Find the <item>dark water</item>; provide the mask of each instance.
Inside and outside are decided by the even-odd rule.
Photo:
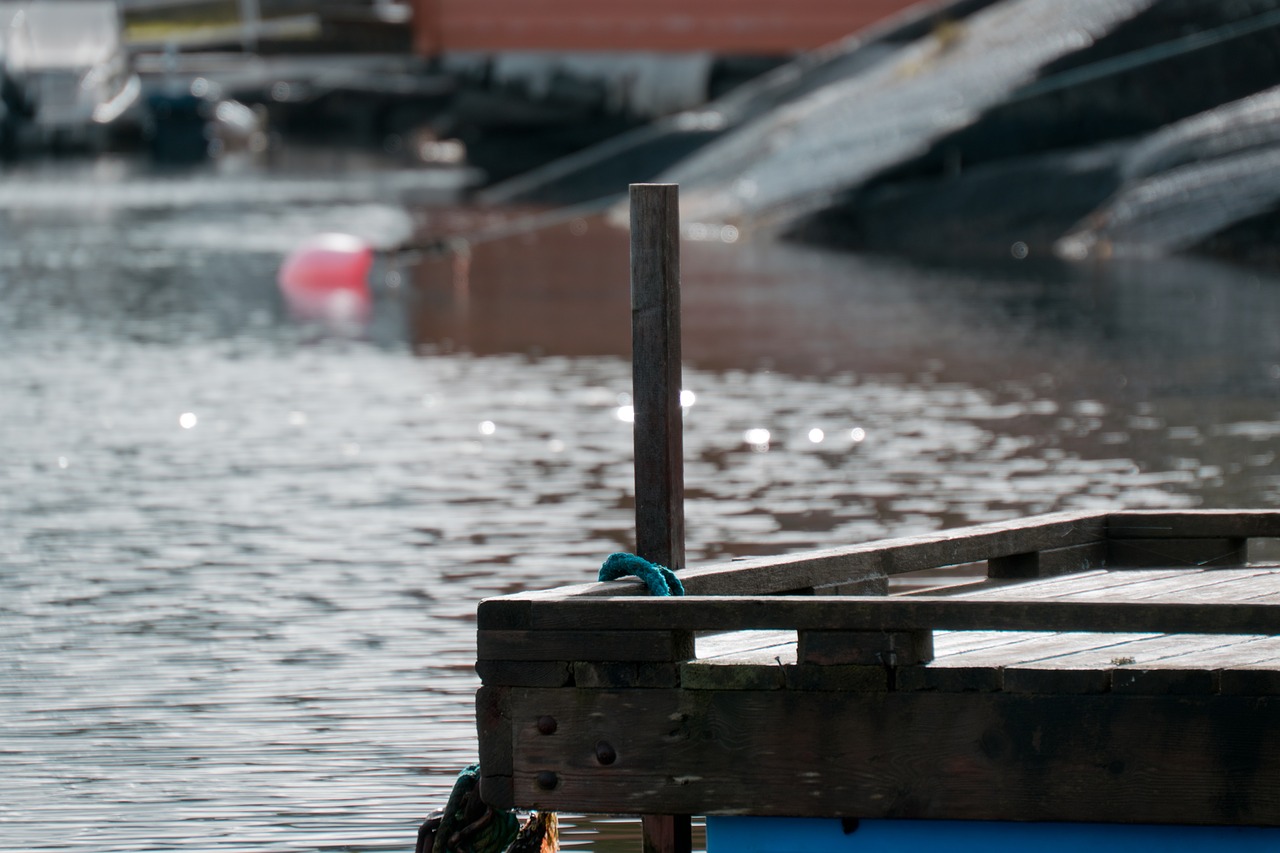
[[[368,320],[334,329],[294,318],[273,283],[282,256],[313,232],[340,228],[392,243],[415,231],[447,231],[476,215],[439,207],[440,178],[337,159],[305,170],[150,177],[121,164],[63,163],[12,170],[0,179],[0,782],[0,850],[277,851],[411,849],[416,825],[475,754],[472,712],[475,602],[489,594],[591,579],[605,554],[632,544],[626,237],[594,217],[399,269],[379,264]],[[1188,260],[1073,269],[1013,258],[987,269],[950,270],[739,239],[694,224],[684,249],[686,432],[689,562],[831,545],[1064,508],[1275,506],[1280,500],[1280,282],[1275,275]],[[571,818],[565,846],[606,851],[637,849],[632,822]]]

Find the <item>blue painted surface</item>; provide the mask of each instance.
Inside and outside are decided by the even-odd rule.
[[[846,835],[839,820],[711,816],[706,819],[707,853],[910,853],[918,850],[951,853],[998,853],[1011,850],[1021,853],[1141,853],[1148,850],[1163,853],[1256,853],[1280,850],[1280,828],[951,821],[863,820],[854,832]]]

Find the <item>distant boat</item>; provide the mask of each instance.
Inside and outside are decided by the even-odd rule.
[[[20,110],[9,109],[5,120],[16,127],[20,140],[43,145],[59,143],[94,143],[104,135],[105,129],[119,120],[138,100],[142,88],[123,43],[119,9],[113,0],[62,0],[58,2],[0,2],[0,49],[4,74],[24,108]]]

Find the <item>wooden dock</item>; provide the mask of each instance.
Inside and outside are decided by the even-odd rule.
[[[477,668],[484,682],[477,699],[484,798],[494,805],[593,813],[1241,826],[1280,826],[1280,564],[1249,559],[1264,541],[1280,538],[1280,511],[1190,511],[1061,514],[834,549],[684,569],[684,598],[650,598],[639,582],[620,581],[504,596],[480,603]],[[951,586],[927,589],[929,571],[953,567]]]
[[[1026,849],[1110,853],[1280,849],[1280,561],[1280,510],[1066,513],[824,550],[685,568],[683,549],[683,483],[679,413],[679,243],[675,185],[631,186],[631,272],[638,553],[677,571],[686,595],[651,597],[642,582],[615,581],[503,596],[478,605],[478,719],[482,796],[492,807],[642,815],[645,853],[690,853],[690,815],[707,815],[707,853]]]

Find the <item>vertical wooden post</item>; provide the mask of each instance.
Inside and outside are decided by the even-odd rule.
[[[631,210],[631,287],[634,435],[637,554],[674,570],[684,567],[683,452],[680,397],[681,377],[678,188],[675,184],[632,184],[630,188]]]
[[[680,401],[681,377],[678,186],[673,184],[631,184],[630,189],[630,236],[635,484],[636,498],[636,554],[677,571],[684,566],[683,459],[682,422]],[[642,818],[644,853],[691,853],[691,819],[688,815],[647,815]]]

